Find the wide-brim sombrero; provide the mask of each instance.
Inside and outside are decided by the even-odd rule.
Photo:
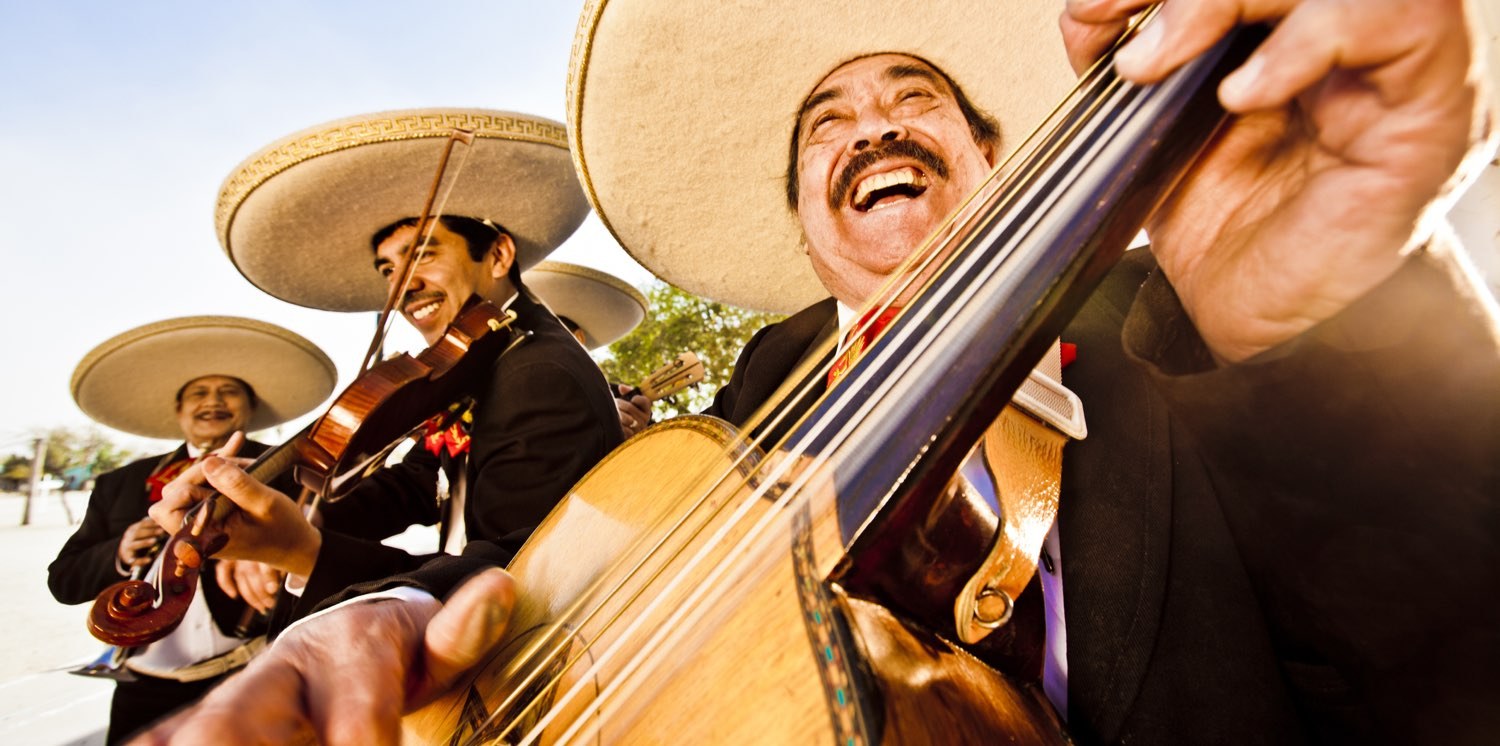
[[[523,274],[523,281],[556,315],[567,317],[577,324],[584,335],[584,346],[591,350],[607,345],[626,335],[645,319],[648,307],[646,298],[627,282],[602,271],[570,263],[546,261]]]
[[[81,410],[97,422],[122,431],[153,438],[179,439],[183,436],[175,418],[176,393],[189,381],[208,375],[232,376],[251,384],[260,400],[247,428],[252,431],[270,428],[310,412],[329,396],[338,380],[335,365],[322,350],[302,336],[276,325],[245,318],[222,316],[196,316],[165,320],[138,327],[107,340],[89,352],[77,366],[71,380],[71,394]]]
[[[449,136],[456,128],[474,132],[473,146],[456,145],[444,182],[454,185],[446,201],[435,208],[442,214],[487,219],[503,226],[516,242],[518,262],[523,270],[541,261],[578,227],[589,207],[578,185],[561,123],[531,115],[480,109],[423,109],[366,114],[313,127],[276,141],[235,167],[220,189],[215,218],[219,241],[236,268],[257,287],[282,300],[325,310],[354,311],[379,309],[385,300],[386,284],[373,268],[372,235],[394,222],[414,216],[421,210]]]
[[[663,279],[690,292],[748,308],[791,312],[826,296],[801,249],[801,230],[786,204],[784,180],[794,119],[803,100],[826,74],[845,61],[875,53],[900,52],[924,58],[949,74],[974,103],[1000,120],[1004,151],[1014,148],[1066,93],[1073,79],[1058,30],[1061,0],[996,0],[960,2],[923,0],[796,0],[789,2],[727,3],[702,0],[592,0],[585,7],[575,41],[569,80],[568,133],[584,190],[605,225],[636,260]]]

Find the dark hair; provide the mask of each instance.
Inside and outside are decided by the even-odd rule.
[[[236,382],[244,389],[250,404],[252,411],[258,407],[258,396],[252,386],[247,382],[237,377],[224,375],[220,377],[228,378]],[[202,378],[213,376],[218,374],[208,374],[203,376],[199,376],[184,383],[177,391],[175,395],[176,406],[180,408],[182,402],[182,398],[187,386]]]
[[[920,56],[900,53],[904,56],[916,59],[930,68],[948,85],[962,114],[966,121],[976,144],[989,145],[998,150],[1001,140],[1001,132],[999,124],[993,116],[976,108],[960,87],[945,71]],[[800,190],[797,183],[797,163],[800,153],[799,144],[801,117],[808,99],[804,99],[798,109],[789,144],[789,160],[786,173],[786,192],[789,208],[796,213]],[[876,55],[871,54],[852,58],[839,64],[836,69],[857,60]]]
[[[475,262],[481,261],[488,250],[501,235],[510,235],[501,225],[489,220],[453,215],[442,215],[437,218],[440,225],[465,239],[470,257]],[[376,232],[371,238],[371,249],[375,250],[397,230],[404,227],[415,227],[418,219],[413,217],[397,221]],[[507,273],[508,278],[518,290],[522,285],[519,261],[513,261]]]
[[[566,316],[559,315],[558,319],[570,333],[577,332],[582,327],[578,324],[568,317]]]

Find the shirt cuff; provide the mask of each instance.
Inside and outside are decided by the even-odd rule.
[[[424,590],[409,586],[399,586],[384,590],[351,598],[297,620],[291,624],[276,637],[278,641],[285,638],[295,629],[315,619],[350,605],[362,603],[392,600],[408,603],[429,605],[434,613],[443,605],[436,597]]]

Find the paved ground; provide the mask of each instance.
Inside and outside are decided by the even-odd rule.
[[[64,606],[54,601],[46,587],[46,568],[76,527],[69,524],[68,510],[74,520],[82,517],[88,493],[50,494],[31,506],[30,526],[19,526],[25,497],[0,491],[0,566],[9,570],[0,574],[0,598],[6,599],[0,609],[0,744],[26,746],[98,745],[103,742],[113,684],[109,680],[90,679],[65,673],[99,656],[106,647],[91,637],[84,626],[88,605]],[[387,542],[414,552],[436,551],[435,531],[414,527],[406,533]]]
[[[87,606],[64,606],[54,601],[46,587],[46,568],[73,529],[67,521],[57,492],[31,507],[31,525],[19,526],[24,497],[0,492],[0,565],[9,570],[0,574],[0,596],[5,599],[0,617],[0,743],[45,746],[68,744],[102,744],[113,683],[69,675],[65,671],[98,656],[105,647],[89,635],[84,624]],[[66,498],[75,518],[81,517],[87,497],[85,493],[68,493]]]

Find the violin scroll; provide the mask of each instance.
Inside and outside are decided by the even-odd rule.
[[[225,514],[229,513],[229,502],[214,495],[189,512],[184,527],[168,541],[163,551],[157,585],[141,580],[128,580],[108,586],[96,599],[87,620],[88,629],[94,637],[108,644],[126,647],[145,645],[165,637],[177,627],[191,602],[205,560],[224,546],[228,537],[220,528]]]

